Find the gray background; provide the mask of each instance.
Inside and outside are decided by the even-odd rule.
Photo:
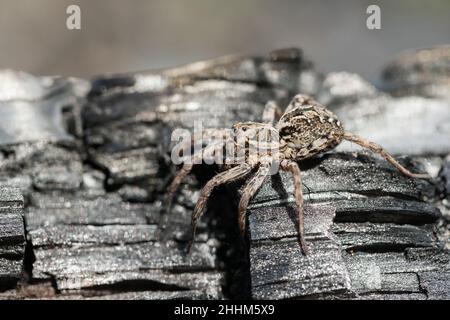
[[[131,0],[0,0],[0,68],[20,69],[36,74],[56,74],[86,77],[109,72],[122,72],[166,67],[237,52],[250,53],[266,52],[275,48],[290,46],[300,46],[314,60],[321,71],[342,70],[354,71],[374,82],[377,78],[381,67],[404,49],[432,46],[436,44],[450,43],[450,0],[415,0],[375,1],[349,0],[337,1],[313,0],[309,1],[229,0],[171,0],[159,1]],[[66,7],[70,4],[80,4],[82,12],[82,31],[70,31],[66,29]],[[366,28],[366,9],[369,4],[379,4],[382,12],[382,30],[371,31]]]

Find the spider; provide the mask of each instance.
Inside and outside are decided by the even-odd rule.
[[[345,130],[335,114],[309,96],[298,94],[292,100],[283,114],[275,102],[271,101],[266,104],[263,114],[263,122],[241,122],[232,126],[235,132],[244,132],[250,129],[257,130],[259,138],[262,133],[268,146],[276,146],[274,153],[268,152],[261,156],[247,156],[243,162],[226,166],[226,170],[216,175],[203,187],[193,212],[191,221],[192,231],[192,237],[188,245],[188,253],[194,241],[197,223],[214,188],[233,181],[244,178],[256,170],[255,174],[244,186],[238,208],[238,219],[241,235],[245,235],[246,221],[246,210],[250,200],[262,185],[269,174],[271,167],[275,161],[281,169],[292,174],[294,182],[294,192],[298,225],[299,243],[304,256],[308,252],[304,236],[304,220],[301,172],[297,162],[333,149],[345,139],[382,156],[398,170],[405,175],[412,178],[429,178],[428,174],[419,174],[413,173],[406,169],[378,144],[366,140]],[[174,179],[169,187],[168,194],[169,199],[172,199],[181,182],[192,170],[193,164],[185,163]],[[245,145],[234,142],[235,148],[247,150],[254,140],[249,139]],[[193,155],[193,157],[202,157],[202,152]],[[279,120],[275,125],[276,116],[282,116]],[[201,150],[206,152],[207,147]],[[273,136],[278,137],[274,141]]]

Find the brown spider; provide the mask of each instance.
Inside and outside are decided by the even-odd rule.
[[[235,180],[243,178],[256,169],[256,175],[245,185],[239,205],[239,223],[241,234],[245,233],[246,211],[249,201],[261,186],[270,172],[270,169],[274,162],[278,163],[281,169],[291,173],[294,179],[295,197],[297,212],[299,239],[303,254],[308,253],[304,238],[303,198],[302,191],[301,172],[297,162],[314,156],[334,148],[345,139],[379,154],[402,173],[411,178],[429,178],[428,174],[414,174],[401,165],[379,145],[365,140],[351,133],[346,132],[335,114],[330,111],[311,97],[306,95],[297,95],[293,99],[274,127],[275,116],[282,114],[280,110],[274,102],[267,103],[263,115],[263,123],[249,122],[236,123],[233,127],[235,131],[245,132],[249,129],[257,130],[259,139],[263,133],[265,141],[269,146],[275,143],[278,151],[274,153],[268,152],[261,156],[253,156],[246,154],[245,161],[239,164],[228,165],[226,170],[213,177],[203,188],[192,215],[192,238],[188,246],[188,253],[194,240],[197,222],[203,212],[209,197],[215,187]],[[193,168],[193,164],[184,164],[170,186],[168,197],[172,198],[181,182]],[[247,140],[245,146],[234,141],[235,148],[248,148],[256,140]],[[270,133],[275,133],[276,139],[275,141]],[[193,157],[201,157],[201,152]],[[206,152],[206,148],[201,151]]]

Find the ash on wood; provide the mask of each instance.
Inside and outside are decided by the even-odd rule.
[[[251,240],[250,255],[252,294],[254,299],[273,299],[292,298],[301,296],[340,292],[350,289],[350,279],[341,252],[341,248],[331,230],[335,213],[335,208],[328,206],[315,206],[306,206],[305,219],[305,231],[308,250],[308,255],[304,256],[301,251],[298,240],[295,218],[295,207],[277,206],[272,207],[268,206],[252,209],[250,215],[250,234]]]
[[[440,216],[439,211],[432,205],[422,201],[420,197],[434,195],[434,186],[429,183],[404,177],[381,162],[365,157],[354,157],[347,154],[326,155],[317,163],[303,171],[303,190],[306,203],[305,228],[307,244],[312,253],[302,256],[299,245],[297,225],[294,206],[292,177],[282,173],[280,179],[272,176],[272,183],[265,184],[252,202],[249,219],[252,290],[254,298],[288,298],[334,297],[338,294],[350,297],[362,297],[376,293],[379,298],[389,298],[393,295],[404,294],[403,298],[427,297],[427,291],[420,286],[421,272],[432,270],[445,273],[448,269],[448,252],[438,252],[436,239],[433,232],[433,224]],[[416,252],[421,249],[422,256],[414,261],[404,257],[409,252]],[[429,262],[428,258],[435,255],[447,256],[447,261]],[[432,290],[442,289],[442,282],[438,281],[431,284]]]
[[[267,57],[235,56],[209,61],[196,63],[179,68],[166,70],[158,73],[152,72],[102,78],[95,80],[88,102],[82,114],[89,160],[108,173],[107,185],[117,188],[123,188],[122,195],[134,198],[136,194],[149,200],[154,200],[157,193],[163,192],[169,178],[167,174],[170,164],[160,160],[170,155],[171,137],[172,130],[179,127],[192,129],[197,121],[210,128],[230,128],[235,122],[243,119],[259,121],[266,101],[274,100],[284,105],[299,86],[312,86],[317,76],[312,69],[310,64],[296,48],[274,52]],[[304,72],[310,73],[310,84],[300,78]],[[133,184],[133,189],[126,188]]]
[[[26,100],[30,108],[41,109],[43,104],[53,111],[38,116],[59,129],[43,142],[42,136],[18,136],[14,141],[3,138],[2,149],[7,156],[1,167],[2,182],[19,186],[28,200],[25,217],[27,231],[34,259],[31,269],[31,282],[50,283],[50,290],[36,289],[36,296],[74,296],[164,298],[178,297],[191,298],[219,298],[224,296],[225,270],[218,258],[219,243],[208,227],[218,223],[215,218],[207,219],[201,224],[193,254],[186,257],[185,247],[190,231],[190,214],[198,194],[198,184],[194,179],[184,185],[170,215],[163,211],[164,188],[170,178],[170,168],[166,158],[169,148],[170,131],[175,125],[192,128],[194,120],[215,120],[207,122],[212,126],[230,125],[242,118],[257,119],[268,99],[280,100],[288,98],[290,89],[298,88],[300,70],[307,70],[311,66],[302,57],[298,50],[293,49],[271,54],[267,57],[232,57],[165,71],[161,73],[133,74],[96,80],[81,113],[78,99],[69,100],[67,96],[78,97],[73,86],[58,87],[65,79],[44,79],[26,75],[27,83],[19,83],[18,88],[32,86],[38,96]],[[12,95],[5,103],[12,109],[19,98]],[[32,125],[33,119],[20,119],[23,126]],[[10,81],[17,81],[18,75],[7,73]],[[8,126],[4,128],[9,137],[15,135]],[[34,91],[24,89],[16,94],[30,94]],[[87,155],[79,145],[83,143],[87,144]],[[29,294],[34,290],[30,289],[21,291]]]
[[[380,92],[357,76],[325,77],[325,83],[298,49],[286,49],[263,56],[233,56],[162,71],[108,76],[89,82],[76,79],[37,77],[15,72],[0,72],[0,116],[20,124],[15,127],[6,122],[0,122],[0,185],[15,186],[19,191],[0,193],[0,275],[6,274],[12,286],[20,279],[24,256],[24,238],[21,214],[25,203],[25,225],[30,250],[25,265],[28,276],[20,290],[1,294],[0,298],[155,299],[246,297],[274,299],[292,298],[391,299],[426,299],[449,298],[449,255],[436,237],[435,221],[442,221],[437,205],[444,209],[446,203],[439,196],[448,196],[445,156],[450,148],[439,133],[446,134],[445,117],[438,114],[449,104],[430,95],[426,98],[393,98]],[[193,129],[195,120],[202,120],[210,127],[229,127],[237,121],[260,120],[264,104],[275,99],[282,107],[297,92],[315,94],[343,116],[343,122],[363,135],[381,127],[388,137],[380,137],[395,154],[411,153],[418,157],[401,159],[412,170],[421,171],[428,155],[433,155],[433,164],[424,168],[440,174],[443,181],[428,182],[406,179],[384,162],[365,154],[333,153],[301,164],[306,202],[306,233],[310,254],[304,258],[297,242],[296,218],[294,213],[291,178],[284,174],[274,176],[262,188],[249,209],[250,250],[247,262],[245,249],[237,240],[236,209],[233,205],[234,188],[217,190],[200,224],[192,254],[186,257],[185,248],[190,236],[190,216],[202,185],[215,171],[203,165],[183,183],[170,214],[164,207],[165,189],[175,169],[168,159],[171,148],[170,134],[175,127]],[[383,128],[391,110],[403,111],[408,105],[416,105],[415,122],[430,105],[429,128],[421,127],[414,131],[415,136],[400,146],[400,129]],[[380,115],[368,116],[366,112],[373,103]],[[432,141],[414,140],[421,132]],[[401,114],[395,121],[407,121]]]
[[[385,163],[370,156],[340,153],[327,155],[303,164],[303,191],[306,201],[305,231],[308,244],[313,250],[312,256],[302,256],[297,239],[296,218],[285,206],[294,206],[292,177],[282,174],[263,186],[252,203],[249,218],[251,275],[253,297],[277,299],[287,298],[404,299],[448,299],[450,292],[450,279],[448,275],[450,254],[440,239],[448,239],[448,224],[436,206],[446,209],[446,200],[441,201],[447,192],[439,177],[431,182],[407,179]],[[436,58],[420,62],[421,52],[410,54],[410,59],[424,64],[424,69],[439,73],[437,79],[423,77],[419,87],[408,83],[408,63],[404,65],[397,61],[403,72],[388,72],[392,77],[390,85],[395,81],[408,92],[419,92],[428,97],[406,96],[395,98],[379,91],[357,75],[342,72],[327,74],[317,97],[337,113],[348,130],[381,144],[395,155],[414,154],[416,161],[403,157],[404,164],[414,171],[428,170],[435,177],[440,173],[446,184],[446,161],[442,158],[450,152],[448,125],[448,84],[448,50],[447,46],[429,49]],[[321,225],[323,206],[330,206],[336,213],[333,223],[329,223],[326,233],[317,237],[313,230],[315,224]],[[333,268],[319,259],[328,254],[334,256]],[[332,241],[333,245],[321,247],[321,252],[314,251],[320,241]],[[355,147],[347,143],[339,147],[338,151],[353,151]],[[308,283],[320,283],[312,286],[315,290],[309,289]],[[437,224],[445,231],[437,231]],[[420,163],[428,166],[420,167]]]
[[[395,155],[413,155],[417,156],[430,155],[444,156],[450,151],[450,128],[448,124],[450,120],[450,95],[436,98],[427,96],[409,95],[394,97],[379,91],[366,81],[357,75],[345,72],[332,72],[325,77],[324,84],[318,94],[318,99],[336,113],[347,130],[378,143]],[[357,147],[345,141],[338,147],[338,151],[357,151]],[[445,88],[449,91],[450,84]]]
[[[386,66],[382,73],[382,85],[383,89],[396,96],[415,95],[431,97],[450,97],[449,85],[450,73],[450,45],[447,44],[418,50],[414,50],[401,54],[393,61]]]

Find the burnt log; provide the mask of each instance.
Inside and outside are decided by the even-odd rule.
[[[340,82],[331,74],[323,79],[298,49],[288,49],[261,56],[233,56],[160,71],[100,77],[91,82],[75,79],[39,77],[7,71],[0,73],[4,80],[0,90],[0,185],[14,187],[22,204],[12,220],[0,211],[0,230],[13,235],[14,245],[0,243],[0,270],[10,278],[8,289],[21,279],[18,289],[0,294],[0,298],[103,299],[247,298],[402,299],[428,299],[449,298],[449,253],[444,248],[448,242],[448,161],[445,157],[450,151],[447,139],[448,101],[445,97],[391,97],[354,75],[344,75],[349,81]],[[356,151],[352,145],[343,145],[339,150],[302,163],[306,213],[306,238],[311,253],[306,257],[301,254],[297,239],[295,208],[293,204],[291,179],[287,174],[274,175],[263,186],[249,208],[248,248],[238,237],[236,212],[239,184],[217,190],[200,224],[192,254],[187,257],[185,250],[190,234],[190,216],[201,187],[217,170],[203,164],[183,183],[170,212],[165,207],[166,188],[176,169],[170,161],[171,131],[179,127],[193,130],[195,121],[202,121],[212,128],[226,128],[238,121],[260,121],[265,102],[273,99],[283,106],[298,92],[314,94],[337,113],[347,128],[387,146],[396,155],[414,155],[398,158],[413,171],[429,171],[436,179],[430,182],[407,179],[375,156]],[[402,141],[403,129],[391,123],[412,120],[416,128]],[[20,210],[24,210],[25,231],[28,242],[26,255],[19,225]],[[405,111],[411,104],[416,111],[410,120]],[[5,256],[17,264],[1,264]],[[381,127],[385,135],[376,135]],[[419,121],[425,114],[427,123]]]
[[[404,96],[415,95],[429,97],[449,97],[450,75],[450,44],[416,50],[412,50],[401,54],[384,68],[382,72],[382,82],[381,87],[386,91],[395,96]]]
[[[19,189],[4,187],[0,187],[0,289],[4,290],[14,287],[22,277],[23,264],[25,251],[25,230],[23,220],[23,213],[24,201]]]
[[[450,151],[448,126],[450,102],[448,98],[448,47],[429,49],[435,58],[423,61],[421,51],[409,54],[407,63],[400,59],[387,69],[401,68],[401,72],[385,72],[386,87],[394,88],[394,81],[404,94],[396,93],[397,97],[381,92],[357,75],[343,72],[327,74],[316,97],[339,115],[348,130],[380,144],[395,155],[412,155],[412,158],[400,158],[414,171],[427,171],[437,179],[430,182],[409,179],[398,173],[386,163],[360,152],[357,156],[347,153],[325,155],[316,160],[301,164],[303,172],[303,191],[306,202],[305,231],[311,254],[305,257],[300,251],[294,206],[292,178],[285,174],[264,185],[254,199],[249,210],[250,258],[253,298],[277,299],[283,298],[364,299],[448,299],[450,292],[449,280],[448,221],[448,200],[442,200],[448,193],[448,186],[441,186],[449,180],[446,156]],[[336,151],[354,152],[361,150],[350,143],[343,143]],[[423,72],[423,83],[411,83],[416,71]],[[413,63],[423,63],[423,68],[411,70]],[[323,262],[320,258],[327,255],[332,257]],[[333,243],[327,246],[320,246],[323,241]],[[436,78],[430,77],[431,71],[437,73]],[[405,93],[424,95],[410,97]],[[323,221],[329,221],[324,228]]]
[[[432,184],[403,177],[385,164],[371,158],[346,154],[335,154],[325,156],[311,167],[303,168],[303,190],[306,205],[305,228],[307,245],[310,252],[307,256],[302,255],[298,241],[292,178],[286,174],[263,186],[253,201],[249,211],[250,257],[253,298],[260,299],[300,298],[366,298],[372,296],[381,299],[401,298],[406,299],[427,298],[427,291],[421,287],[422,272],[448,273],[449,252],[439,251],[439,242],[434,235],[435,223],[440,217],[440,211],[433,205],[423,201],[421,197],[432,196],[436,190]],[[442,290],[442,282],[436,281],[431,284],[430,290]],[[443,259],[431,264],[429,257],[442,254]],[[420,258],[412,260],[404,257],[420,251]]]

